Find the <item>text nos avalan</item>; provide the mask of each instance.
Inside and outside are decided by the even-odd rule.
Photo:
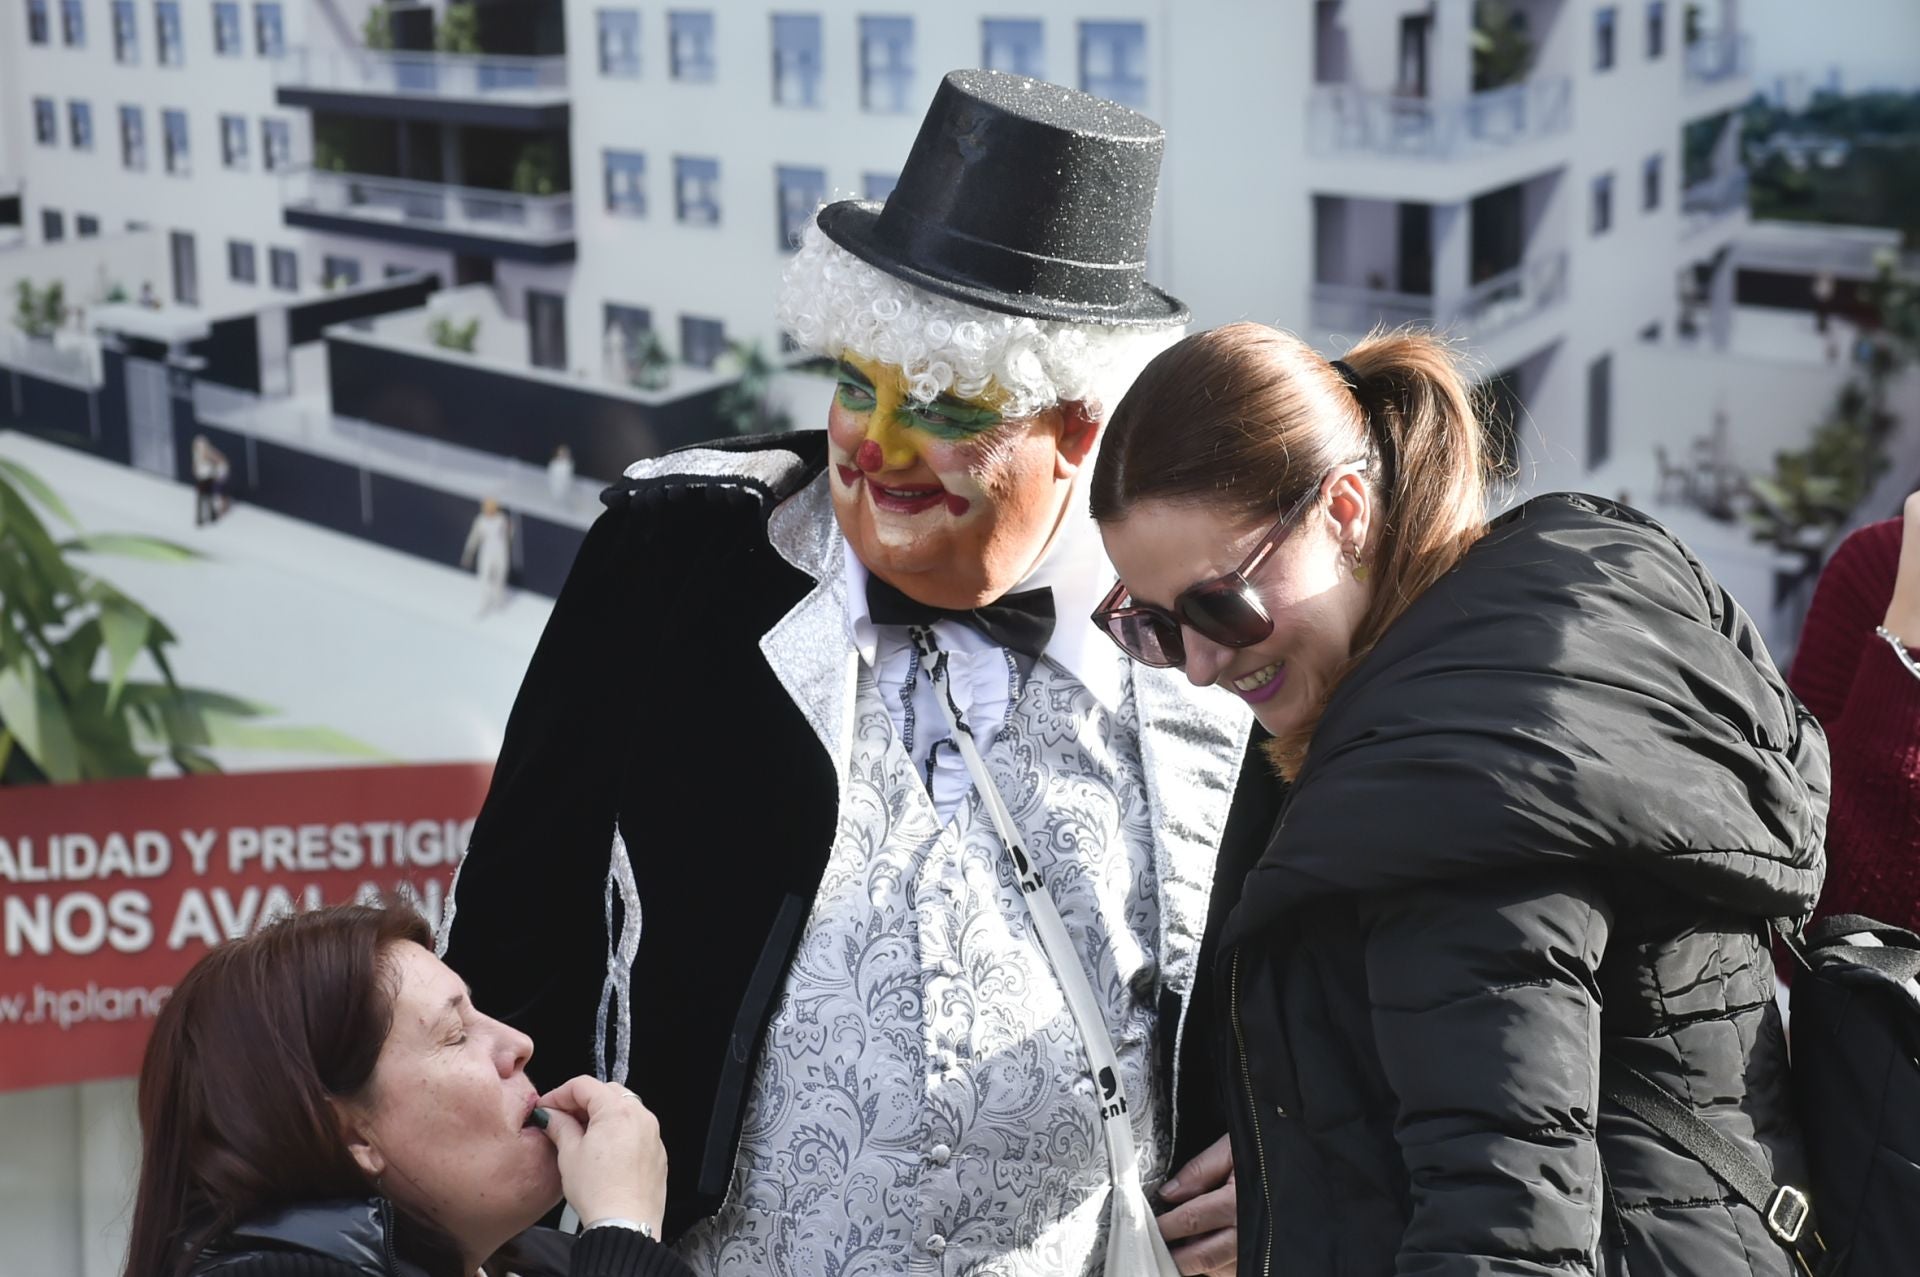
[[[103,896],[81,889],[58,895],[9,896],[0,902],[0,949],[7,957],[64,955],[85,957],[105,949],[129,955],[150,949],[156,940],[152,900],[146,892],[129,888]],[[209,947],[244,935],[275,919],[337,903],[376,904],[387,898],[411,902],[430,923],[437,923],[444,901],[444,884],[435,878],[423,882],[401,881],[387,886],[368,881],[330,900],[320,884],[186,888],[175,907],[164,938],[165,948],[176,952],[190,945]]]

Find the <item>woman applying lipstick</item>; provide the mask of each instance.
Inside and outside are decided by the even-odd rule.
[[[211,952],[185,976],[158,1017],[139,1081],[142,1156],[125,1277],[690,1277],[688,1268],[656,1241],[665,1198],[666,1158],[653,1115],[626,1089],[579,1076],[542,1096],[525,1076],[531,1040],[473,1007],[462,980],[431,954],[429,928],[412,908],[347,906],[292,917]],[[577,1239],[532,1226],[565,1195],[587,1227]]]
[[[1819,892],[1827,785],[1825,737],[1785,688],[1749,619],[1672,535],[1639,513],[1600,499],[1556,493],[1487,522],[1482,426],[1448,347],[1423,333],[1374,334],[1333,364],[1291,336],[1250,324],[1188,337],[1149,364],[1110,419],[1089,499],[1121,581],[1093,618],[1129,656],[1228,692],[1252,708],[1287,788],[1268,827],[1222,847],[1221,876],[1249,867],[1214,967],[1222,1093],[1233,1095],[1241,1274],[1605,1273],[1799,1274],[1815,1232],[1725,1181],[1628,1107],[1641,1083],[1663,1090],[1778,1184],[1805,1186],[1766,942],[1769,918],[1805,916]]]

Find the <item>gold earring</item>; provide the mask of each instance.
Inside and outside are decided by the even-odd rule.
[[[1346,556],[1351,566],[1351,573],[1355,581],[1363,583],[1369,578],[1369,567],[1361,558],[1359,550],[1356,546],[1348,545]]]

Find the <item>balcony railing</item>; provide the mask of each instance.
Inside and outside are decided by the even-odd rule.
[[[1567,289],[1568,253],[1562,250],[1525,262],[1510,270],[1493,276],[1473,286],[1459,309],[1456,324],[1464,332],[1477,339],[1484,339],[1554,306],[1564,299]]]
[[[1526,262],[1473,286],[1449,315],[1439,315],[1432,296],[1345,285],[1319,284],[1313,290],[1314,326],[1328,332],[1357,335],[1377,326],[1392,327],[1410,323],[1433,325],[1475,339],[1487,338],[1560,303],[1566,297],[1568,256],[1564,249]]]
[[[1445,100],[1367,91],[1351,85],[1324,85],[1316,88],[1309,107],[1313,146],[1316,153],[1368,153],[1401,157],[1446,159],[1498,150],[1515,144],[1564,132],[1571,123],[1571,81],[1563,77],[1535,78],[1461,99]]]
[[[568,83],[565,56],[529,57],[354,50],[350,51],[291,48],[275,62],[276,84],[281,87],[321,91],[511,101],[517,99],[563,96]]]
[[[1703,87],[1721,83],[1746,75],[1749,69],[1751,41],[1749,36],[1736,32],[1718,32],[1701,36],[1688,44],[1685,62],[1688,83],[1692,86]]]
[[[1746,208],[1748,204],[1749,176],[1744,169],[1735,169],[1724,174],[1709,178],[1686,187],[1682,195],[1682,211],[1690,230]]]
[[[282,190],[286,207],[352,218],[372,224],[398,225],[499,239],[543,243],[566,238],[573,233],[573,195],[531,196],[510,192],[320,170],[308,169],[289,174]]]

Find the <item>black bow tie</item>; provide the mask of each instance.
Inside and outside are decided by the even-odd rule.
[[[1055,625],[1055,608],[1050,588],[1044,587],[1004,596],[984,606],[970,609],[939,608],[912,599],[876,575],[869,574],[867,589],[868,612],[873,623],[888,625],[929,625],[945,618],[971,626],[997,644],[1037,660],[1047,644]]]

